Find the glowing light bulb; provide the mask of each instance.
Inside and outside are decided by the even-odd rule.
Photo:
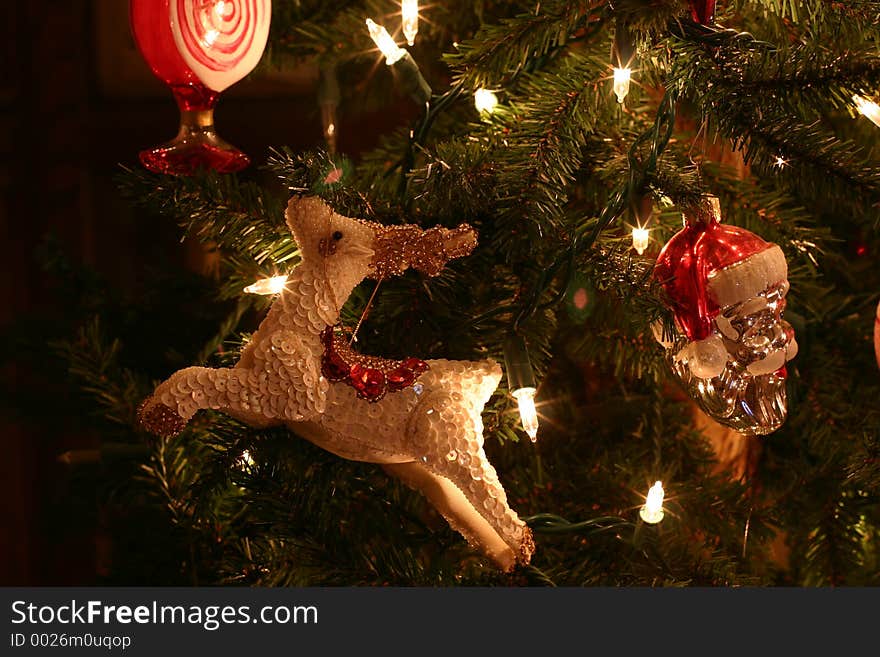
[[[536,388],[528,387],[530,388],[519,388],[512,393],[517,400],[520,415],[523,428],[529,436],[532,442],[536,442],[538,427],[539,426],[535,402]]]
[[[245,469],[252,468],[255,464],[255,462],[250,454],[249,450],[245,449],[242,453],[238,460],[238,464],[241,469]]]
[[[637,226],[632,228],[632,245],[634,249],[640,255],[642,255],[648,246],[650,233],[649,229]]]
[[[214,6],[214,11],[217,17],[222,18],[224,17],[227,8],[224,0],[218,0]]]
[[[497,96],[492,90],[481,88],[474,93],[474,100],[476,108],[481,114],[484,113],[491,114],[497,106],[498,102]]]
[[[858,111],[864,116],[870,120],[880,128],[880,106],[875,101],[864,98],[858,95],[853,95],[853,100],[856,104]]]
[[[629,67],[621,68],[614,68],[613,86],[613,90],[617,98],[618,103],[622,104],[630,89],[631,75],[632,71]]]
[[[263,295],[273,295],[281,293],[285,288],[288,276],[282,275],[269,278],[261,279],[243,289],[244,293]]]
[[[646,501],[640,511],[640,516],[643,521],[650,524],[655,524],[660,522],[664,516],[663,508],[664,494],[664,490],[660,481],[656,481],[649,490]]]
[[[419,15],[419,9],[418,0],[401,0],[402,30],[409,46],[413,46],[418,31]]]
[[[205,33],[204,40],[203,38],[204,44],[208,47],[212,47],[217,40],[220,34],[219,30],[211,29]]]
[[[774,162],[774,166],[780,169],[781,169],[786,166],[788,162],[781,156],[777,156]]]
[[[367,18],[366,22],[371,38],[385,57],[387,65],[391,66],[406,55],[406,51],[398,46],[384,27]]]

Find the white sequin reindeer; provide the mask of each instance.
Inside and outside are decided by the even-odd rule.
[[[420,229],[414,226],[389,226],[341,216],[316,197],[293,197],[285,217],[301,252],[301,260],[234,367],[225,369],[192,367],[177,371],[143,403],[139,416],[144,428],[164,436],[181,431],[199,409],[216,409],[258,428],[285,423],[292,432],[343,458],[381,464],[386,471],[423,493],[453,528],[505,570],[528,563],[535,548],[530,530],[508,505],[506,494],[483,449],[482,409],[501,380],[501,367],[493,361],[392,360],[363,356],[351,349],[345,332],[338,327],[341,306],[361,280],[402,274],[410,266],[428,275],[437,275],[448,260],[470,254],[477,241],[472,227]]]

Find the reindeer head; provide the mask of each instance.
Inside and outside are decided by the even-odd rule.
[[[412,225],[385,226],[378,223],[341,216],[318,197],[293,197],[289,203],[286,214],[287,222],[301,251],[302,266],[313,268],[330,284],[337,299],[344,301],[355,287],[366,277],[379,279],[402,274],[410,267],[431,276],[437,275],[449,260],[470,254],[476,244],[476,232],[465,223],[454,229],[436,227],[424,230]]]

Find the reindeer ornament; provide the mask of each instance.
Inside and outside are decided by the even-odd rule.
[[[159,386],[140,408],[140,421],[147,430],[164,436],[179,433],[199,409],[216,409],[258,428],[284,423],[296,434],[343,458],[381,464],[386,471],[423,493],[452,526],[505,570],[528,563],[535,548],[530,530],[507,504],[506,494],[483,449],[481,411],[500,381],[502,368],[494,361],[406,360],[394,361],[357,354],[337,326],[342,305],[361,280],[402,274],[409,266],[432,276],[440,272],[448,260],[470,254],[477,241],[472,227],[420,229],[412,225],[386,226],[339,215],[317,197],[294,197],[287,207],[286,220],[301,251],[301,260],[234,367],[223,369],[191,367],[178,371]]]

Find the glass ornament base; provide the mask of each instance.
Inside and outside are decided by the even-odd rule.
[[[183,111],[181,115],[181,126],[177,136],[172,140],[155,148],[144,150],[139,153],[139,158],[144,167],[153,172],[172,175],[192,175],[201,170],[212,170],[222,173],[233,173],[246,168],[250,163],[250,158],[243,152],[220,138],[213,127],[213,110]]]

